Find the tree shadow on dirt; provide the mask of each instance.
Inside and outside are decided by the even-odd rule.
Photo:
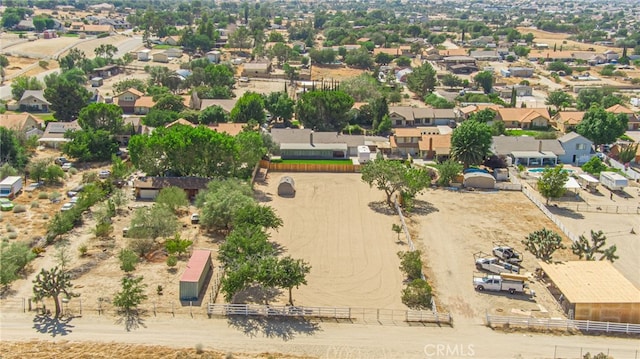
[[[424,216],[439,211],[439,209],[435,207],[432,203],[425,201],[416,199],[413,204],[413,208],[409,211],[404,211],[408,215],[415,215]]]
[[[33,323],[33,328],[39,332],[43,334],[49,334],[53,337],[59,336],[66,336],[72,332],[71,328],[75,328],[70,323],[72,319],[71,317],[63,318],[58,318],[52,317],[48,315],[39,314],[34,317]]]
[[[585,218],[583,214],[567,208],[564,208],[551,205],[552,206],[547,206],[547,209],[552,213],[557,215],[574,219],[583,219]]]
[[[254,192],[254,196],[258,202],[264,203],[273,201],[273,195],[270,193],[257,189],[255,189]]]
[[[369,202],[368,206],[374,211],[381,214],[386,215],[396,215],[397,213],[393,207],[388,205],[386,201],[371,201],[373,202]]]
[[[272,243],[272,246],[275,252],[273,253],[277,256],[278,255],[284,254],[286,251],[286,247],[278,243],[274,243],[276,242]]]
[[[234,302],[239,303],[263,303],[265,304],[271,302],[281,295],[282,295],[283,291],[277,288],[265,288],[259,285],[251,285],[236,294],[234,298]]]
[[[304,318],[292,317],[274,317],[252,316],[232,316],[228,318],[229,326],[242,332],[249,337],[255,337],[262,332],[263,337],[272,338],[278,338],[284,341],[288,341],[293,339],[297,336],[303,334],[309,336],[314,334],[320,330],[319,324]]]
[[[119,317],[115,323],[119,325],[124,325],[124,327],[127,332],[138,329],[141,327],[146,328],[146,325],[143,318],[147,311],[138,309],[139,310],[123,311],[118,312]]]

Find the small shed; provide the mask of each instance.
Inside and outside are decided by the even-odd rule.
[[[162,52],[160,53],[156,53],[152,55],[152,60],[153,62],[168,63],[169,61],[169,57],[167,53],[166,52]]]
[[[464,187],[468,187],[484,189],[495,189],[496,180],[491,174],[484,172],[469,172],[464,174],[464,178],[463,183]]]
[[[296,191],[295,188],[295,183],[292,177],[288,176],[283,176],[280,180],[278,187],[278,195],[280,196],[287,197],[291,197],[295,196]]]
[[[90,81],[92,87],[98,87],[102,86],[104,82],[102,77],[92,77]]]
[[[137,60],[140,61],[149,61],[149,57],[151,50],[149,49],[144,49],[137,52]]]
[[[611,322],[630,323],[640,324],[640,291],[627,279],[608,261],[567,261],[569,262],[551,264],[543,262],[538,263],[544,273],[544,278],[552,283],[547,287],[558,300],[561,306],[571,319]]]
[[[203,288],[206,280],[213,271],[213,267],[211,257],[211,252],[208,250],[194,250],[192,255],[187,264],[187,267],[180,280],[179,289],[179,296],[181,301],[196,301],[199,299],[199,295]]]

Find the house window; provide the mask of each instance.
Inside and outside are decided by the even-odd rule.
[[[399,126],[400,125],[402,125],[402,120],[397,120],[396,119],[395,124]]]
[[[583,143],[578,143],[580,144],[576,144],[576,150],[585,150],[587,149],[587,145]]]

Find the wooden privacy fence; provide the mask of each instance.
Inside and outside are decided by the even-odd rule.
[[[286,172],[322,172],[345,173],[353,173],[359,171],[359,165],[349,164],[308,164],[276,163],[270,162],[268,167],[269,171]]]
[[[503,325],[531,328],[546,329],[580,330],[580,331],[597,332],[635,334],[640,334],[640,324],[622,323],[575,320],[562,319],[542,318],[516,317],[502,316],[495,316],[486,314],[486,321],[488,326],[505,326]]]
[[[208,308],[208,316],[238,316],[285,317],[321,318],[341,320],[360,320],[366,323],[376,323],[383,324],[404,322],[409,323],[434,323],[451,324],[451,317],[449,313],[435,313],[431,311],[383,309],[365,308],[333,307],[313,307],[291,306],[273,306],[241,304],[219,304],[209,303]]]

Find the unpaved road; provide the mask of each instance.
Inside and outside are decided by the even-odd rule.
[[[226,352],[254,354],[264,352],[304,355],[322,358],[417,358],[440,357],[513,358],[552,358],[557,347],[567,352],[575,353],[570,357],[579,357],[580,347],[588,347],[591,352],[608,352],[615,358],[633,358],[638,347],[637,339],[551,335],[495,332],[483,326],[455,328],[388,326],[352,324],[284,322],[272,321],[265,323],[230,321],[223,319],[187,319],[183,317],[169,318],[145,318],[144,327],[128,332],[111,317],[93,317],[75,318],[68,325],[66,335],[59,335],[54,338],[49,334],[41,334],[33,328],[33,316],[28,314],[1,314],[1,342],[34,340],[88,342],[116,342],[128,344],[162,345],[177,348],[193,348],[200,343],[205,348]],[[441,348],[450,348],[448,352],[436,353],[439,344]]]

